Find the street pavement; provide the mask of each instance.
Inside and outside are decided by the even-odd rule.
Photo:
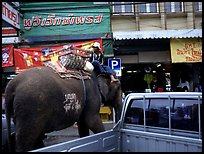
[[[45,146],[49,146],[55,144],[64,142],[79,138],[78,131],[78,129],[76,125],[74,125],[70,127],[59,131],[55,131],[47,134],[46,133],[47,137],[45,140],[44,138],[44,144]],[[113,121],[107,121],[102,123],[104,124],[106,130],[109,130],[113,128],[115,124]],[[93,134],[92,130],[91,132],[90,130],[90,135]]]

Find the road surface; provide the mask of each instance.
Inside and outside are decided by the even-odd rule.
[[[46,140],[45,138],[44,140],[44,144],[45,146],[49,146],[55,144],[67,141],[79,138],[78,131],[78,129],[76,125],[72,125],[74,126],[67,128],[60,131],[56,131],[46,134],[47,136]],[[103,122],[104,125],[106,130],[109,130],[113,128],[115,124],[113,121],[106,121],[108,122]],[[90,134],[94,134],[91,132],[90,130]]]

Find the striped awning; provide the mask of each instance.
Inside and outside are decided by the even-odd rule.
[[[117,31],[113,32],[113,38],[117,40],[135,39],[154,39],[171,38],[202,38],[202,29],[185,29],[181,30],[164,30],[146,31]]]

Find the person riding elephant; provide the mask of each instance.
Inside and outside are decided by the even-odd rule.
[[[94,70],[89,78],[84,78],[83,74],[78,78],[71,77],[63,78],[53,69],[51,67],[43,66],[29,69],[22,72],[9,82],[5,90],[5,107],[7,123],[7,135],[8,145],[10,145],[10,131],[11,133],[10,122],[11,118],[13,117],[15,128],[16,151],[20,152],[32,150],[43,146],[43,140],[45,137],[45,133],[47,133],[63,129],[71,126],[77,121],[79,135],[80,137],[89,136],[89,129],[94,133],[105,131],[104,126],[100,117],[100,109],[101,103],[107,106],[114,107],[116,123],[120,118],[122,107],[122,100],[121,95],[122,95],[120,82],[111,83],[110,75],[104,74],[96,75],[98,74]]]
[[[92,47],[93,49],[90,54],[91,56],[89,60],[92,64],[97,72],[97,74],[106,73],[110,76],[111,80],[111,83],[114,82],[118,81],[118,79],[115,79],[114,75],[115,75],[114,71],[108,66],[104,65],[104,56],[101,50],[100,43],[96,42],[95,41]]]

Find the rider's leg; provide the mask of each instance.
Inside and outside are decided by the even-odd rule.
[[[106,72],[104,68],[99,62],[100,61],[93,61],[92,64],[94,67],[95,72],[96,70],[97,75],[101,74],[102,73]]]
[[[115,74],[113,70],[108,66],[103,66],[105,71],[110,75],[111,81],[112,82],[118,81],[118,79],[115,79],[114,74]]]

